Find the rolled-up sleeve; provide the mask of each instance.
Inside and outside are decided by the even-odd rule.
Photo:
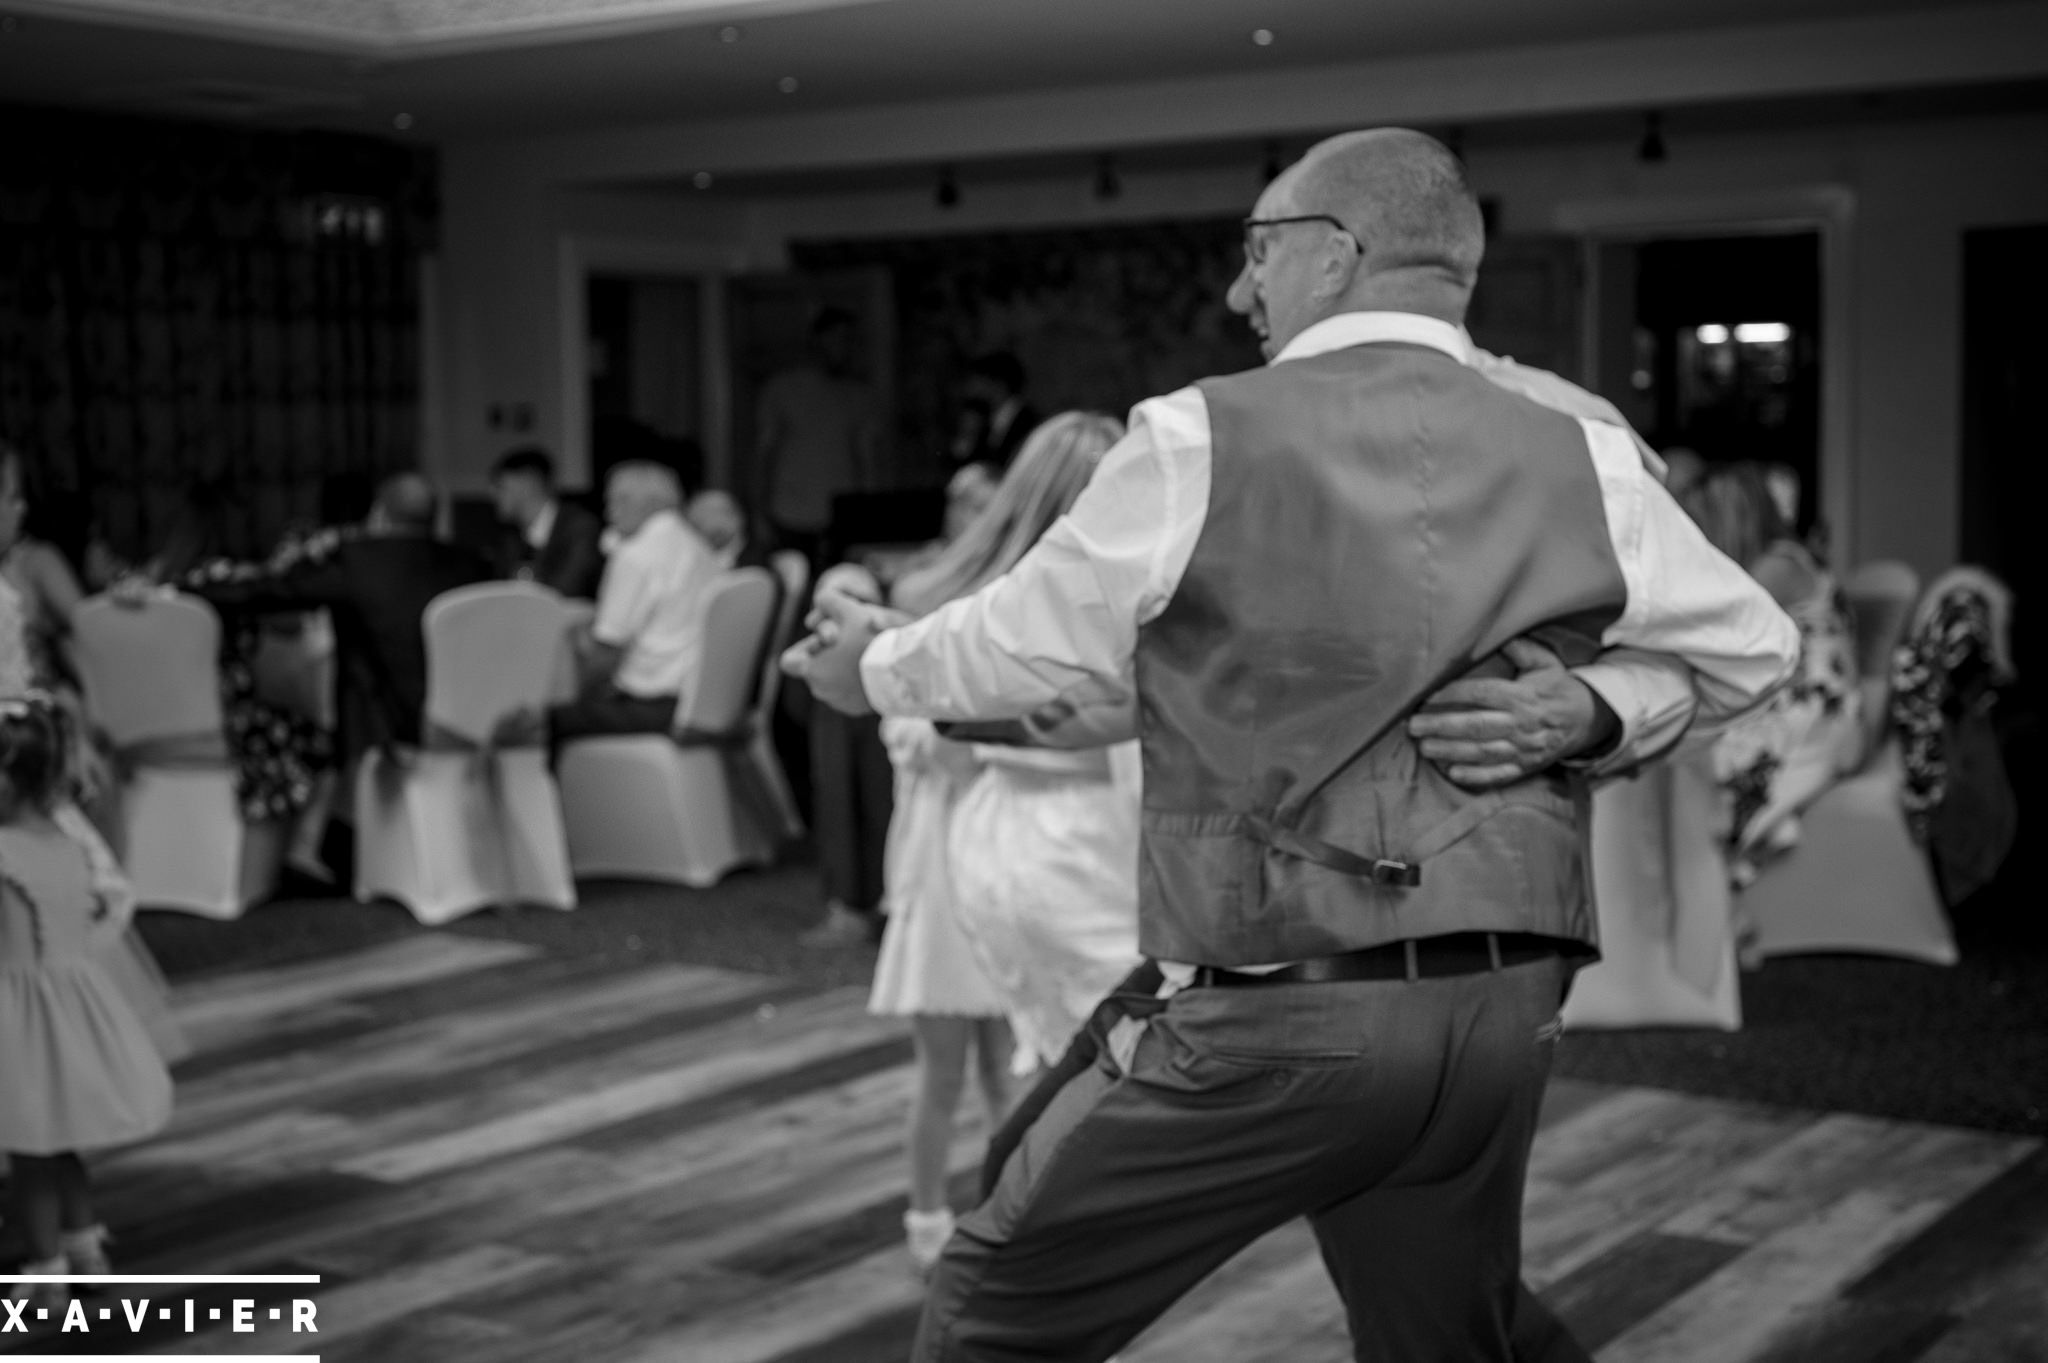
[[[1763,702],[1792,675],[1799,653],[1798,627],[1747,572],[1713,547],[1657,480],[1647,472],[1627,431],[1582,417],[1581,422],[1598,473],[1613,547],[1627,587],[1627,605],[1602,638],[1608,647],[1671,655],[1690,669],[1698,707],[1693,731],[1710,734]],[[1658,680],[1659,672],[1631,658],[1621,706],[1602,693],[1619,715],[1634,716],[1638,729],[1633,746],[1641,749],[1642,727],[1675,710],[1676,685]],[[1600,691],[1600,663],[1591,677],[1583,667],[1578,674]],[[1605,679],[1613,686],[1616,674],[1609,668]]]
[[[968,597],[950,603],[922,619],[879,636],[862,657],[862,680],[870,704],[880,714],[951,720],[1019,718],[1072,695],[1101,696],[1127,685],[1139,629],[1170,601],[1199,537],[1208,499],[1210,446],[1206,406],[1197,390],[1186,389],[1142,404],[1133,412],[1130,433],[1105,455],[1096,474],[1072,507],[1009,572]]]

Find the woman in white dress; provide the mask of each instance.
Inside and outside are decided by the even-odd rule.
[[[965,930],[987,975],[1003,998],[1018,1043],[1014,1071],[1022,1076],[1057,1061],[1097,1005],[1138,964],[1136,871],[1142,764],[1136,741],[1080,750],[976,744],[977,771],[954,810],[950,839],[953,880]],[[988,519],[1001,541],[984,559],[962,561],[940,586],[948,599],[970,593],[1012,565],[1070,507],[1106,452],[1124,433],[1121,424],[1105,416],[1073,412],[1046,421],[1023,444]]]

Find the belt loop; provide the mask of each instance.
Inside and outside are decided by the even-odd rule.
[[[1406,970],[1406,977],[1408,981],[1413,982],[1420,980],[1417,942],[1414,938],[1404,939]]]
[[[1486,936],[1489,957],[1492,971],[1496,973],[1500,972],[1502,968],[1502,959],[1498,933],[1488,932]]]

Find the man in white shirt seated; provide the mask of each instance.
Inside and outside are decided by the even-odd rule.
[[[607,485],[606,518],[617,539],[602,577],[594,619],[576,638],[581,686],[577,700],[550,710],[550,735],[555,746],[584,735],[667,732],[701,667],[707,591],[720,569],[710,549],[681,514],[681,489],[674,471],[648,461],[618,464]]]

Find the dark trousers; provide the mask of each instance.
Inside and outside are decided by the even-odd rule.
[[[673,725],[678,699],[675,695],[663,697],[638,697],[610,687],[600,691],[589,692],[566,704],[549,708],[548,719],[551,752],[558,754],[563,744],[579,737],[669,732]]]
[[[893,805],[893,771],[879,736],[879,720],[872,716],[851,718],[818,703],[810,706],[810,750],[814,832],[826,896],[864,913],[877,910],[881,897],[883,852]]]
[[[1309,1216],[1342,1299],[1359,1359],[1509,1360],[1519,1311],[1537,1306],[1518,1285],[1522,1182],[1554,1041],[1566,965],[1550,960],[1479,974],[1427,980],[1197,989],[1100,1010],[1090,1032],[1123,1011],[1153,1012],[1125,1069],[1104,1053],[1057,1088],[1005,1160],[991,1196],[962,1222],[938,1265],[913,1356],[922,1363],[1034,1359],[1094,1363],[1107,1358],[1210,1271],[1262,1234],[1297,1216]]]

